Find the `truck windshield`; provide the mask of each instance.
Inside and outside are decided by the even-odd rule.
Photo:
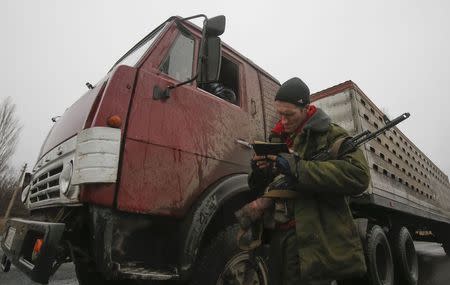
[[[167,21],[159,26],[140,41],[131,49],[123,56],[117,61],[111,69],[118,65],[135,66],[137,62],[138,62],[162,31],[167,23]]]

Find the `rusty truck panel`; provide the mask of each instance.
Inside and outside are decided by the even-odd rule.
[[[130,111],[122,161],[120,183],[117,200],[119,210],[164,215],[182,216],[197,198],[212,184],[221,178],[234,174],[247,172],[251,151],[236,144],[237,139],[248,140],[253,132],[246,106],[247,98],[244,80],[240,81],[239,90],[240,106],[228,102],[192,85],[185,85],[171,90],[168,100],[155,100],[152,96],[155,87],[165,88],[178,82],[154,68],[141,69],[137,78],[135,92]],[[240,74],[243,73],[245,63],[238,62]],[[227,54],[230,58],[233,54]]]
[[[114,115],[118,116],[122,119],[121,132],[123,141],[123,136],[126,125],[125,124],[128,115],[128,111],[136,75],[136,69],[128,66],[121,65],[117,67],[112,71],[111,76],[105,86],[103,93],[99,94],[94,108],[94,112],[88,117],[86,128],[107,126],[107,122],[108,118]],[[117,186],[116,183],[103,183],[99,184],[85,184],[81,186],[80,197],[80,201],[84,202],[106,206],[113,206]]]

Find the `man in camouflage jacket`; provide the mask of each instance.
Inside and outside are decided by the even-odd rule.
[[[348,203],[348,196],[360,194],[366,190],[370,179],[368,166],[361,149],[340,158],[324,161],[313,161],[309,159],[321,150],[328,149],[338,140],[348,136],[347,132],[337,125],[332,123],[329,117],[324,111],[309,104],[309,88],[298,78],[292,78],[282,85],[276,95],[275,100],[276,111],[280,116],[280,120],[272,131],[271,142],[286,142],[291,149],[299,154],[300,159],[289,156],[254,156],[252,163],[252,173],[249,177],[249,186],[253,189],[264,189],[272,181],[273,165],[281,172],[290,172],[295,178],[294,190],[300,195],[293,202],[291,212],[295,222],[279,225],[279,229],[295,228],[296,235],[286,238],[285,244],[280,247],[283,254],[282,284],[299,284],[300,280],[332,279],[341,279],[365,274],[366,268],[362,246]]]

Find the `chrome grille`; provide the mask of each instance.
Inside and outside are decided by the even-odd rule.
[[[59,183],[59,178],[61,171],[62,173],[63,166],[59,165],[42,174],[37,178],[33,180],[31,184],[29,200],[31,204],[42,201],[60,198]]]

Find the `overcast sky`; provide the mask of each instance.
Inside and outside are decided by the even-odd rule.
[[[34,166],[41,145],[52,124],[50,118],[61,114],[86,91],[85,82],[95,83],[103,77],[115,61],[144,36],[171,15],[187,16],[204,13],[211,17],[222,13],[227,17],[226,31],[222,37],[224,41],[255,62],[282,82],[294,76],[300,77],[309,85],[312,93],[352,79],[375,103],[392,117],[408,111],[412,117],[398,126],[422,151],[446,173],[450,174],[450,136],[448,112],[450,108],[450,1],[260,1],[70,1],[0,0],[0,63],[0,99],[10,95],[17,106],[17,114],[23,127],[13,165],[18,166],[26,162]]]

